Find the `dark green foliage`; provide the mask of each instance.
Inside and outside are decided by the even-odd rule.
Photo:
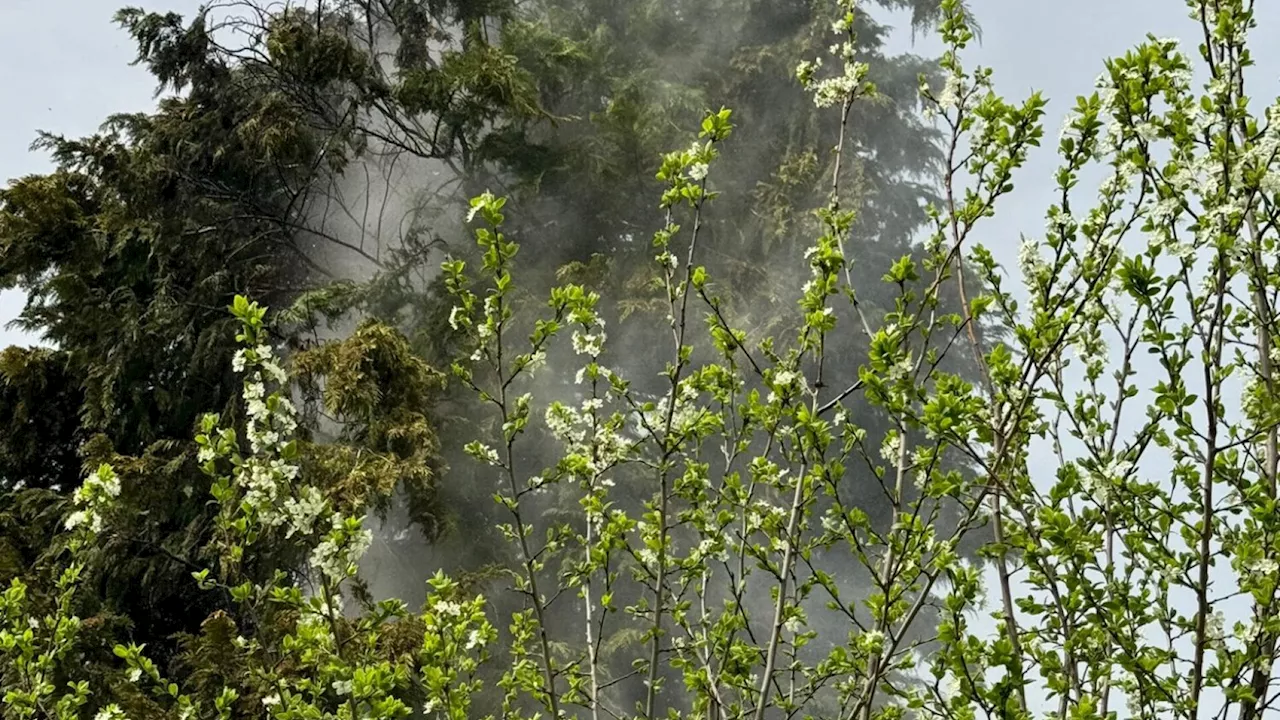
[[[329,498],[355,512],[372,500],[383,514],[397,491],[402,491],[413,522],[431,537],[437,533],[441,511],[436,500],[439,441],[427,413],[444,387],[443,376],[413,354],[406,339],[398,331],[374,320],[362,324],[349,338],[325,343],[298,353],[294,359],[295,372],[305,394],[316,401],[310,406],[311,426],[318,429],[316,440],[305,448],[303,470],[331,489]]]
[[[6,430],[0,440],[0,493],[18,488],[67,489],[78,485],[81,472],[78,451],[82,436],[79,415],[83,400],[79,384],[67,370],[67,360],[64,353],[44,348],[11,347],[0,352],[0,423]]]
[[[38,143],[58,165],[51,174],[21,178],[0,192],[0,285],[28,294],[18,325],[41,335],[58,350],[6,355],[1,407],[21,430],[5,438],[3,487],[74,487],[81,459],[110,460],[120,469],[132,514],[91,563],[103,597],[133,619],[133,639],[164,644],[175,631],[192,632],[215,606],[189,602],[189,574],[209,531],[208,482],[195,465],[190,438],[200,416],[211,411],[235,417],[239,382],[230,371],[236,329],[225,309],[237,293],[280,307],[334,272],[325,264],[335,251],[377,265],[378,257],[327,231],[326,189],[357,159],[393,148],[424,158],[469,165],[491,127],[539,113],[529,77],[487,39],[484,18],[500,10],[494,3],[329,3],[325,15],[249,7],[237,22],[257,40],[237,49],[213,40],[214,20],[124,9],[117,18],[138,44],[138,60],[154,75],[164,98],[155,112],[113,116],[95,136],[78,140],[44,135]],[[425,377],[402,365],[371,381],[405,403],[398,407],[346,397],[338,410],[354,428],[334,444],[314,446],[307,462],[325,471],[353,504],[386,500],[399,484],[406,486],[420,520],[430,519],[435,442],[427,414]],[[342,361],[380,363],[401,358],[341,355],[340,348],[318,357],[313,373],[342,378]],[[401,42],[394,71],[372,62],[369,45],[399,34]],[[289,564],[289,548],[265,555],[262,573]],[[414,44],[425,37],[440,51],[415,55]],[[442,21],[460,29],[461,35],[443,32]]]
[[[188,95],[164,100],[156,114],[116,116],[95,136],[78,141],[45,135],[39,145],[52,153],[59,168],[49,175],[23,178],[0,192],[0,283],[26,291],[28,300],[18,324],[39,333],[58,348],[64,382],[59,391],[79,396],[78,425],[65,434],[94,441],[83,449],[83,458],[119,462],[132,511],[112,542],[101,548],[91,567],[101,597],[132,619],[132,631],[139,640],[159,641],[201,619],[213,608],[186,598],[185,585],[205,533],[207,483],[193,461],[190,438],[200,414],[231,408],[238,382],[229,371],[235,332],[225,309],[236,292],[255,292],[265,299],[284,299],[306,275],[297,271],[287,213],[290,178],[281,165],[305,154],[310,144],[297,129],[285,140],[280,133],[245,132],[244,126],[268,114],[265,99],[238,90],[233,73],[199,54],[206,49],[198,42],[134,24],[142,50],[156,55],[155,71],[162,81],[190,83]],[[181,72],[165,64],[185,61]]]
[[[40,560],[57,532],[66,513],[65,498],[54,491],[41,489],[24,492],[6,492],[0,495],[0,583],[7,587],[13,579],[38,572],[41,565]]]
[[[792,329],[804,248],[819,230],[811,211],[825,204],[835,174],[829,153],[839,136],[838,118],[816,108],[794,79],[796,60],[821,54],[830,42],[831,3],[769,0],[535,0],[327,0],[316,10],[245,3],[231,25],[242,48],[214,40],[214,18],[125,10],[118,16],[165,97],[155,112],[115,116],[89,139],[41,138],[57,170],[18,180],[0,192],[0,285],[29,294],[19,325],[42,334],[57,350],[8,350],[0,367],[0,417],[18,429],[0,441],[0,574],[40,562],[64,497],[43,489],[75,487],[82,462],[112,461],[123,480],[126,514],[89,561],[99,602],[128,620],[128,635],[164,661],[181,657],[212,693],[235,656],[223,596],[193,593],[190,576],[211,533],[208,480],[197,468],[190,436],[204,412],[236,418],[239,381],[230,371],[236,329],[225,308],[238,293],[283,310],[272,327],[302,379],[306,421],[302,467],[344,507],[386,511],[400,497],[422,537],[460,553],[438,561],[456,571],[504,561],[511,549],[494,533],[490,482],[455,455],[460,441],[495,433],[435,372],[460,351],[434,276],[441,245],[465,255],[470,244],[456,225],[461,197],[487,188],[513,192],[510,233],[522,241],[517,325],[529,322],[552,283],[572,279],[606,290],[612,350],[639,384],[655,382],[668,341],[653,287],[651,232],[662,224],[654,172],[659,154],[683,144],[706,108],[729,105],[740,130],[713,171],[712,187],[722,193],[705,220],[705,261],[731,320],[754,341]],[[917,75],[935,72],[931,60],[884,53],[888,28],[861,14],[857,44],[882,97],[857,106],[847,123],[846,160],[838,179],[859,212],[849,252],[868,313],[890,311],[896,288],[880,279],[885,267],[913,250],[941,160],[935,132],[916,116]],[[854,381],[867,344],[846,312],[826,380],[834,391]],[[404,208],[353,207],[350,195],[370,195],[374,173],[391,189],[405,163],[411,167]],[[292,568],[295,548],[281,541],[248,570],[261,575]],[[372,318],[343,339],[321,340],[322,319],[341,327],[353,308]],[[917,27],[934,20],[935,1],[881,0],[880,7],[910,10]],[[544,385],[558,398],[569,384],[553,354]],[[575,523],[576,505],[552,498],[544,512]],[[537,468],[550,454],[533,449],[518,461]],[[851,493],[878,494],[860,477]]]

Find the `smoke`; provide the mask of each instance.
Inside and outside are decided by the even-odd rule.
[[[437,239],[462,237],[463,198],[456,192],[462,178],[449,161],[414,152],[399,141],[406,131],[401,118],[393,118],[375,108],[366,108],[354,122],[364,144],[363,152],[344,163],[340,171],[323,175],[308,200],[299,238],[308,255],[326,281],[366,284],[412,263],[405,276],[413,292],[424,293],[439,274],[439,254],[425,252]],[[438,569],[453,571],[466,567],[467,549],[464,533],[448,532],[428,542],[410,514],[404,490],[399,488],[384,516],[369,516],[365,526],[373,532],[373,543],[362,559],[361,576],[375,598],[400,598],[414,608],[425,600],[426,580]],[[386,78],[395,76],[394,53],[400,40],[385,20],[352,27],[353,43],[367,47]],[[354,309],[316,328],[310,341],[320,343],[348,338],[368,317],[364,310]],[[344,428],[331,417],[317,417],[316,439],[322,442],[339,439]],[[451,40],[430,41],[430,52],[438,56]],[[457,439],[444,437],[446,445]],[[445,562],[450,557],[462,562]]]
[[[321,182],[307,203],[304,240],[309,258],[331,279],[367,283],[411,256],[416,257],[413,289],[424,294],[436,276],[442,252],[422,253],[436,239],[458,249],[471,243],[463,218],[467,179],[454,163],[408,150],[402,134],[431,126],[431,118],[394,117],[369,109],[357,122],[367,143],[364,152]],[[375,598],[398,597],[413,607],[425,600],[426,580],[439,569],[455,576],[510,562],[513,550],[493,529],[503,519],[491,495],[499,489],[491,474],[457,452],[485,426],[472,421],[437,424],[448,465],[438,481],[442,504],[448,514],[445,531],[429,541],[413,522],[404,497],[398,497],[385,517],[367,520],[375,538],[361,565],[361,576]],[[517,258],[516,282],[524,287],[520,320],[527,325],[560,275],[556,270],[572,263],[605,292],[625,293],[637,271],[626,263],[649,256],[648,235],[662,224],[660,213],[609,220],[583,214],[583,207],[563,192],[519,195],[506,207],[524,249]],[[736,298],[734,320],[747,323],[753,340],[790,329],[776,320],[809,276],[801,251],[817,228],[815,222],[791,222],[788,241],[744,266],[733,250],[739,238],[763,232],[761,218],[717,211],[713,202],[699,258]],[[662,81],[648,85],[631,102],[686,111],[692,100],[670,89],[679,85],[706,85],[703,68],[716,56],[740,44],[745,25],[677,17],[681,44],[651,60],[650,73]],[[828,575],[842,596],[839,608],[828,608],[831,599],[818,590],[803,600],[808,626],[821,638],[800,654],[810,662],[844,640],[855,626],[850,617],[866,624],[869,613],[859,606],[871,585],[870,572],[849,548],[832,547],[814,554],[813,565]],[[654,345],[655,329],[665,323],[662,310],[611,314],[606,365],[657,398],[663,391],[659,373],[674,348]],[[743,603],[754,637],[768,637],[773,619],[772,576],[757,569],[747,579],[725,567],[715,570],[706,598],[711,607],[732,600]],[[554,400],[577,404],[586,398],[572,378],[581,361],[562,342],[551,350],[548,367],[533,375],[520,391],[532,393],[539,408]],[[771,155],[760,148],[731,142],[724,151],[734,189],[751,188],[744,178],[774,178]],[[887,521],[878,483],[865,468],[851,471],[854,487],[835,490],[847,505],[866,505],[879,527]],[[559,448],[545,434],[535,430],[517,460],[531,476],[556,463]],[[576,498],[552,493],[529,497],[527,515],[581,526],[583,518],[563,515],[566,508],[577,508]],[[357,38],[391,77],[396,72],[391,59],[400,39],[386,24],[370,25],[373,35]],[[582,600],[565,596],[548,619],[553,631],[563,638],[581,624]],[[815,171],[800,191],[791,189],[794,215],[821,204],[828,180]],[[619,494],[628,511],[637,516],[654,485],[652,475],[625,478],[633,485]],[[354,311],[317,332],[317,341],[345,338],[366,318]],[[565,238],[590,238],[597,232],[595,247],[617,247],[617,256],[594,259],[581,243],[557,242]],[[644,694],[641,678],[615,686],[619,708]],[[662,143],[667,149],[687,146],[691,129],[672,125]],[[571,135],[592,132],[588,119],[541,131]],[[635,157],[638,178],[651,178],[658,157]],[[703,345],[700,312],[689,316],[692,344]],[[500,611],[518,608],[523,600],[510,594],[493,598]],[[635,180],[635,191],[647,194],[656,208],[657,184]],[[449,38],[432,41],[430,52],[437,55],[458,38],[456,29]],[[624,582],[622,592],[637,602],[644,593],[636,583]],[[322,419],[319,436],[337,437],[342,428]],[[677,542],[686,549],[698,538],[677,528]],[[733,282],[759,283],[746,292],[733,293]],[[718,106],[717,98],[699,97],[706,107]],[[818,523],[823,504],[805,522]],[[786,506],[786,498],[771,498],[771,503]],[[854,318],[847,314],[841,321],[851,328]],[[410,335],[422,328],[402,327]]]

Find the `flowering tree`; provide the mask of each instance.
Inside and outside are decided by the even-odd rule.
[[[1012,176],[1042,137],[1040,97],[1011,105],[993,92],[990,70],[965,68],[959,56],[973,35],[959,2],[943,1],[946,85],[920,92],[949,134],[944,204],[936,208],[923,262],[904,256],[883,275],[898,300],[882,317],[863,312],[849,279],[851,215],[834,180],[797,302],[804,326],[794,338],[749,338],[727,315],[698,253],[703,209],[715,199],[716,159],[733,132],[729,110],[708,114],[694,145],[663,158],[665,223],[653,238],[671,342],[662,395],[640,395],[615,367],[595,294],[573,284],[555,288],[541,317],[512,301],[518,247],[502,233],[504,200],[487,193],[471,201],[483,263],[475,277],[456,259],[443,266],[455,325],[470,339],[452,374],[494,412],[496,433],[467,444],[467,453],[490,470],[516,560],[508,573],[522,609],[503,619],[505,655],[488,657],[499,636],[486,603],[440,575],[421,615],[393,600],[342,611],[369,533],[297,471],[287,376],[263,341],[263,308],[237,300],[247,419],[244,438],[207,418],[197,442],[219,506],[219,566],[194,573],[205,591],[230,593],[241,614],[211,619],[235,647],[214,684],[191,676],[171,683],[137,646],[117,647],[127,680],[152,698],[95,696],[74,671],[76,551],[110,529],[111,500],[120,485],[106,466],[80,488],[68,524],[72,560],[39,612],[16,582],[0,603],[5,716],[73,718],[90,703],[103,719],[158,713],[189,717],[359,718],[432,717],[703,717],[713,720],[807,717],[1260,717],[1276,703],[1271,681],[1277,642],[1277,395],[1275,385],[1280,102],[1255,119],[1244,90],[1253,5],[1243,0],[1188,0],[1204,37],[1199,60],[1208,82],[1193,90],[1194,62],[1171,41],[1153,38],[1107,65],[1096,94],[1080,100],[1060,139],[1059,199],[1049,211],[1045,238],[1026,242],[1017,258],[1024,287],[1011,290],[993,251],[977,243],[976,229],[1012,189]],[[833,27],[832,63],[802,62],[797,75],[819,105],[841,113],[874,93],[852,51],[853,2],[843,1]],[[578,359],[579,398],[536,398],[531,380],[563,333]],[[257,544],[295,541],[310,551],[306,572],[259,583],[243,579]],[[864,333],[870,349],[850,387],[829,387],[827,339],[836,332]],[[983,570],[962,560],[957,546],[988,525],[996,625],[974,623],[986,585]],[[844,482],[858,472],[874,477],[894,510],[890,524],[872,523]],[[563,447],[552,467],[525,467],[519,447],[541,423]],[[845,408],[857,396],[886,416],[891,430],[873,438]],[[971,353],[983,374],[977,387],[944,369],[951,353]],[[639,513],[614,498],[620,481],[645,484],[649,501]],[[580,517],[546,514],[545,496],[578,501]],[[1107,175],[1089,202],[1078,199],[1087,172]],[[941,290],[954,287],[964,306],[947,313]],[[1033,473],[1032,455],[1053,456],[1052,473]],[[838,323],[837,304],[853,308],[853,328]],[[848,582],[849,567],[861,566],[865,585]],[[484,685],[485,661],[493,661],[496,683]],[[993,323],[1008,335],[983,337]]]

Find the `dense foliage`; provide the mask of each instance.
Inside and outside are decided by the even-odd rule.
[[[42,333],[52,347],[6,350],[0,365],[0,577],[0,707],[4,718],[551,718],[959,718],[1262,717],[1274,709],[1273,665],[1278,649],[1280,412],[1273,371],[1280,285],[1280,101],[1255,118],[1246,94],[1252,2],[1188,0],[1206,84],[1193,90],[1193,58],[1157,37],[1106,63],[1096,94],[1080,98],[1059,139],[1059,191],[1044,234],[1018,250],[1018,288],[975,232],[1013,190],[1014,176],[1043,137],[1041,97],[1010,104],[995,92],[991,72],[962,63],[975,26],[960,0],[881,2],[942,35],[941,61],[883,55],[886,27],[853,1],[332,0],[307,9],[243,2],[190,19],[126,9],[118,17],[167,95],[154,112],[115,117],[90,139],[42,138],[58,167],[0,190],[0,282],[29,294],[20,325]],[[974,620],[991,590],[993,626]]]

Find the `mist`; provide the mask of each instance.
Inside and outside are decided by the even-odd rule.
[[[367,150],[325,180],[308,200],[304,216],[310,257],[332,281],[370,282],[409,252],[422,251],[424,238],[437,243],[412,259],[414,290],[426,293],[445,254],[466,253],[471,240],[462,221],[465,186],[480,187],[451,163],[418,155],[381,138],[394,135],[406,120],[374,114],[361,118]],[[441,504],[448,508],[441,533],[427,538],[412,519],[402,496],[385,515],[371,515],[367,522],[375,537],[362,562],[360,576],[375,599],[398,598],[415,608],[425,600],[427,578],[439,570],[455,576],[513,563],[494,544],[493,527],[504,515],[489,496],[497,487],[491,474],[458,451],[476,436],[477,424],[449,422],[438,428],[446,465],[436,484]],[[602,219],[588,216],[568,198],[517,189],[506,209],[516,224],[511,231],[523,246],[514,277],[535,310],[569,266],[607,292],[639,270],[613,264],[596,248],[557,239],[598,233],[612,237],[601,244],[630,252],[628,262],[649,260],[648,239],[661,225],[655,184],[638,179],[621,185],[651,212]],[[802,254],[808,237],[820,230],[807,211],[822,204],[828,180],[822,172],[812,188],[791,197],[796,217],[767,251],[770,266],[745,268],[768,292],[739,294],[733,305],[734,318],[751,328],[754,343],[770,333],[789,333],[785,309],[810,272]],[[813,662],[853,632],[847,612],[869,618],[861,603],[870,589],[870,571],[847,548],[832,547],[815,558],[816,567],[836,579],[844,609],[828,609],[831,598],[816,592],[803,602],[809,626],[820,638],[800,654]],[[664,390],[653,382],[670,350],[654,345],[653,329],[662,316],[643,311],[610,314],[608,349],[601,361],[657,400]],[[648,71],[662,82],[627,98],[632,103],[679,107],[682,100],[643,94],[663,91],[665,84],[694,83],[711,56],[739,46],[742,23],[690,23],[699,33],[682,37],[687,55],[664,53]],[[767,234],[762,218],[710,206],[707,221],[711,237],[696,261],[732,281],[744,272],[725,244],[735,236]],[[751,634],[767,637],[772,611],[767,573],[738,577],[728,566],[713,572],[707,600],[716,605],[737,598],[752,619]],[[537,416],[553,401],[577,404],[585,398],[573,380],[578,360],[560,343],[549,351],[551,361],[520,389],[534,395]],[[724,182],[730,192],[751,191],[740,180],[773,176],[772,156],[745,140],[725,146],[724,161],[734,175]],[[872,215],[863,241],[891,246],[895,239],[875,234],[904,232],[903,222],[921,223],[928,194],[909,199],[903,217]],[[842,491],[844,503],[864,495],[864,507],[882,528],[890,521],[876,480],[865,469],[852,474],[857,484]],[[543,433],[521,450],[522,473],[531,475],[555,464],[558,444]],[[552,609],[551,628],[559,637],[575,626],[582,611],[578,598],[564,598]],[[317,342],[345,337],[367,317],[357,310],[315,332]],[[504,589],[500,577],[479,584],[502,617],[521,606]],[[670,123],[654,145],[673,150],[689,144],[692,128]],[[550,136],[594,132],[590,123],[583,118],[538,128]],[[620,709],[644,695],[640,677],[611,690]],[[551,495],[526,499],[532,517],[553,513],[567,498]],[[398,39],[389,33],[362,39],[386,64]],[[656,155],[634,157],[632,173],[650,178],[660,159]],[[624,493],[631,511],[639,512],[648,479],[634,477],[638,489]],[[488,188],[518,187],[518,179],[498,171],[483,181]],[[910,36],[909,22],[875,9],[870,17],[902,23],[890,36]],[[893,112],[910,113],[911,85],[903,84],[889,102],[905,103]],[[866,182],[860,168],[865,159],[855,156],[843,178],[851,184]],[[400,330],[413,337],[418,319],[412,313],[398,318]],[[729,103],[707,92],[696,112]],[[624,582],[620,590],[634,602],[644,596],[637,585]],[[322,420],[319,437],[337,437],[342,428]],[[697,537],[677,531],[678,544],[686,550]],[[928,172],[910,172],[910,182],[930,183]],[[408,118],[420,128],[432,125],[432,117]],[[519,328],[528,328],[531,313],[521,312]],[[925,642],[929,630],[923,627],[912,636]],[[602,97],[601,106],[607,113],[614,99]],[[895,119],[892,113],[878,117],[884,123]],[[751,115],[739,121],[750,131]],[[867,261],[869,273],[879,255]],[[735,92],[750,95],[750,85]]]

